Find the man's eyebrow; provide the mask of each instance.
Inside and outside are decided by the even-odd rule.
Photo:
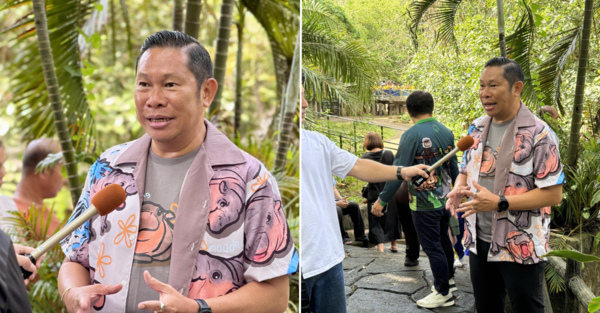
[[[166,73],[160,76],[164,79],[166,79],[172,77],[177,77],[179,76],[175,73]],[[138,76],[142,77],[143,78],[149,79],[150,77],[150,76],[142,72],[138,72]]]

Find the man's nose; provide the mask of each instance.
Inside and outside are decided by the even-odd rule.
[[[146,102],[146,106],[152,107],[165,106],[167,101],[164,92],[162,88],[158,87],[152,87],[149,97]]]

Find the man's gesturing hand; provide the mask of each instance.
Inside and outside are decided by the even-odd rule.
[[[144,271],[144,279],[147,285],[159,293],[160,301],[146,301],[138,304],[138,309],[148,310],[158,312],[174,313],[175,312],[197,312],[199,308],[197,302],[182,295],[170,285],[163,283],[150,275],[148,271]],[[165,305],[164,311],[161,311],[161,302]]]
[[[467,190],[463,191],[463,194],[468,197],[474,197],[471,201],[464,203],[460,204],[459,207],[458,212],[465,212],[464,218],[472,214],[480,212],[492,211],[498,209],[499,196],[494,194],[484,187],[480,185],[473,179],[473,186],[477,189],[476,196],[474,196],[474,192]]]
[[[447,194],[446,209],[450,211],[453,216],[457,219],[459,219],[457,215],[456,210],[458,206],[462,201],[464,197],[464,195],[463,191],[466,191],[470,188],[467,186],[462,186],[454,188],[450,193]]]
[[[121,284],[113,285],[96,284],[94,285],[70,288],[64,296],[63,300],[69,313],[89,313],[94,312],[93,306],[104,296],[114,294],[120,291],[123,287]]]
[[[428,178],[428,175],[424,170],[430,167],[424,164],[418,164],[418,165],[407,167],[402,168],[401,173],[402,179],[406,181],[411,181],[413,177],[418,176],[423,176],[424,178]]]
[[[34,279],[34,278],[41,263],[45,255],[41,257],[37,260],[36,264],[33,264],[28,257],[24,256],[25,254],[29,254],[36,249],[18,244],[13,244],[18,263],[23,269],[27,270],[32,273],[28,278],[24,280],[26,286],[30,280]]]

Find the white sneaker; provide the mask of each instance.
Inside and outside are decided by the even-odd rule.
[[[463,259],[461,258],[457,258],[459,257],[455,256],[454,267],[455,267],[459,268],[458,267],[462,268],[465,265],[462,263]]]
[[[458,291],[454,278],[450,278],[449,281],[449,291],[451,292]],[[436,292],[435,287],[436,286],[432,286],[431,288],[432,292]]]
[[[450,291],[446,296],[442,295],[436,291],[434,291],[424,298],[416,302],[419,307],[430,308],[446,307],[454,305],[454,299]]]

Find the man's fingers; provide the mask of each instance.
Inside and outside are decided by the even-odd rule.
[[[144,279],[147,285],[159,293],[165,291],[165,288],[167,285],[161,282],[155,278],[151,276],[149,272],[147,271],[148,270],[144,271]]]
[[[416,165],[416,167],[422,170],[428,169],[430,167],[427,165],[423,164],[420,164]]]
[[[475,192],[469,190],[466,190],[462,191],[462,193],[463,195],[468,197],[472,197]]]
[[[477,191],[481,191],[482,188],[485,188],[480,185],[474,180],[472,181],[473,185]]]
[[[427,178],[430,176],[422,169],[418,169],[418,170],[417,174],[425,178]]]
[[[93,285],[93,292],[100,295],[107,295],[114,294],[118,292],[122,289],[123,285],[119,283],[120,284],[113,285],[109,285],[99,284]]]
[[[18,255],[22,255],[31,253],[31,252],[36,249],[31,247],[21,245],[19,244],[14,244],[15,253]]]
[[[138,309],[153,311],[159,311],[161,308],[160,301],[145,301],[138,304]]]

